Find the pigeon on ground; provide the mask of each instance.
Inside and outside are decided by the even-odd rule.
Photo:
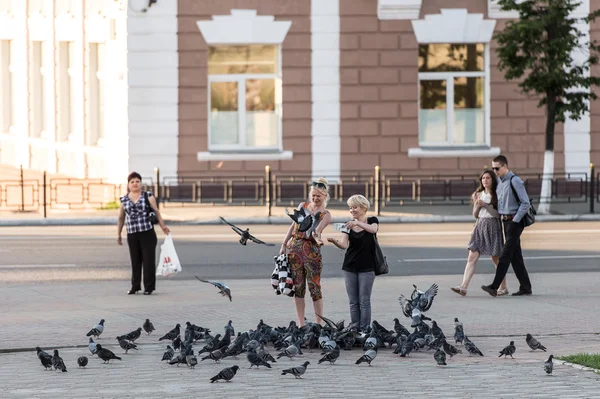
[[[286,356],[291,359],[292,358],[299,354],[299,350],[297,346],[294,344],[290,345],[289,345],[286,349],[282,351],[277,355],[277,359],[279,359],[284,356]]]
[[[162,361],[168,360],[169,361],[173,358],[174,354],[174,351],[172,347],[168,345],[167,346],[167,350],[165,351],[161,360]]]
[[[535,338],[530,334],[528,333],[526,336],[526,342],[530,348],[534,351],[537,349],[543,350],[545,353],[547,348],[543,345]]]
[[[45,368],[45,370],[52,369],[53,363],[52,364],[53,356],[48,353],[44,351],[39,347],[36,347],[37,355],[42,364]]]
[[[147,318],[142,327],[147,334],[150,335],[155,329],[152,322],[148,319]]]
[[[306,371],[307,367],[310,363],[311,362],[307,361],[300,366],[298,366],[283,370],[281,375],[291,374],[295,376],[295,378],[299,379]]]
[[[329,364],[334,364],[339,357],[340,353],[340,349],[336,347],[331,351],[326,354],[318,361],[318,364],[320,364],[327,361],[331,363]]]
[[[202,279],[197,276],[195,276],[199,281],[211,284],[218,288],[219,292],[222,296],[227,296],[232,302],[232,297],[230,288],[225,284],[221,282],[219,282],[207,280]]]
[[[104,325],[105,321],[104,319],[101,319],[99,323],[92,328],[92,329],[85,335],[89,337],[92,336],[96,338],[100,338],[99,337],[102,333],[104,329]]]
[[[445,335],[440,327],[438,326],[436,321],[434,320],[432,323],[431,332],[435,338],[440,339],[444,339],[446,338]]]
[[[186,356],[186,362],[188,366],[189,367],[193,369],[198,362],[197,358],[194,354],[193,349],[191,353],[191,354]]]
[[[544,364],[544,368],[545,372],[549,375],[552,374],[553,370],[553,355],[550,355],[548,359]]]
[[[434,356],[433,356],[436,361],[438,365],[443,366],[447,365],[446,362],[446,354],[442,349],[438,349],[434,354]]]
[[[226,333],[229,329],[231,331],[231,335],[234,336],[235,336],[235,330],[232,324],[232,320],[229,320],[226,326],[224,328]]]
[[[125,349],[125,354],[127,354],[129,350],[133,349],[138,350],[137,345],[132,342],[127,341],[124,336],[118,336],[120,337],[116,337],[120,346],[124,351]]]
[[[469,340],[467,336],[465,336],[464,343],[465,348],[469,353],[471,355],[475,355],[484,356],[483,354],[472,341]]]
[[[211,352],[206,356],[201,358],[201,362],[202,361],[209,359],[213,360],[218,363],[220,362],[220,361],[223,357],[225,350],[226,352],[227,347],[223,347],[223,348],[218,349]]]
[[[141,335],[142,328],[140,326],[139,328],[125,335],[124,338],[132,342],[135,342]]]
[[[451,357],[459,353],[462,353],[462,351],[458,349],[454,346],[450,344],[444,339],[443,342],[443,350]]]
[[[78,367],[82,367],[84,368],[87,366],[88,362],[88,358],[85,356],[80,356],[77,360]]]
[[[408,337],[410,334],[410,332],[400,323],[398,318],[396,318],[392,321],[394,321],[394,329],[398,337],[402,335],[404,335]]]
[[[267,362],[271,362],[272,363],[276,362],[275,358],[264,348],[264,345],[261,345],[260,349],[257,353],[259,357],[263,360]]]
[[[164,340],[170,340],[172,341],[176,339],[180,334],[180,323],[176,324],[175,328],[170,331],[160,338],[159,337],[159,341]]]
[[[375,349],[368,349],[364,354],[364,355],[359,358],[355,363],[356,364],[360,364],[364,362],[367,362],[369,366],[371,366],[371,362],[376,358],[377,354],[377,350]]]
[[[96,354],[96,345],[97,345],[94,341],[92,337],[90,337],[89,340],[88,348],[91,354],[94,355]]]
[[[243,246],[247,245],[247,241],[250,240],[258,244],[262,244],[268,246],[274,246],[274,244],[266,243],[250,234],[249,232],[249,228],[246,228],[246,230],[242,230],[242,229],[227,221],[223,217],[219,217],[223,222],[231,226],[232,230],[236,232],[240,237],[239,241]]]
[[[464,332],[463,325],[457,318],[454,319],[455,328],[455,332],[454,336],[456,344],[461,343],[463,343],[465,335]]]
[[[122,360],[122,358],[117,356],[111,351],[107,349],[105,349],[99,344],[97,344],[97,351],[96,353],[98,357],[104,361],[104,363],[109,363],[109,361],[114,359],[118,360]]]
[[[250,368],[251,368],[256,365],[258,369],[261,365],[271,369],[271,365],[266,361],[259,357],[255,350],[251,349],[248,349],[247,355],[247,359],[251,365]]]
[[[54,354],[52,358],[52,364],[55,370],[59,370],[63,372],[67,372],[67,370],[63,360],[59,355],[59,351],[58,350],[54,350]]]
[[[225,380],[226,382],[230,382],[231,380],[236,374],[239,368],[239,366],[235,365],[234,366],[222,369],[218,374],[210,379],[211,383],[213,383],[216,381],[221,380]]]
[[[499,357],[506,356],[504,357],[509,356],[514,359],[513,354],[515,353],[516,349],[515,344],[514,346],[514,341],[510,341],[510,344],[504,348],[498,353],[500,353]]]

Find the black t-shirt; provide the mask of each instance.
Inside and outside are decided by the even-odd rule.
[[[342,270],[358,273],[359,272],[369,272],[375,270],[375,251],[374,234],[368,232],[364,230],[357,232],[350,230],[348,234],[349,236],[349,245],[346,251]],[[367,217],[367,224],[379,224],[377,217]]]

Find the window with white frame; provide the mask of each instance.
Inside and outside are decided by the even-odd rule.
[[[278,45],[232,45],[228,46],[210,46],[208,64],[209,149],[213,151],[268,150],[279,150],[281,146],[281,112],[281,80],[280,49]]]
[[[40,41],[31,41],[31,48],[30,78],[31,86],[31,93],[30,97],[31,105],[31,113],[30,136],[36,138],[41,137],[47,126],[46,119],[46,97],[45,93],[46,81],[44,67],[44,53],[45,49],[44,42]]]
[[[88,126],[86,137],[86,144],[91,146],[101,144],[99,143],[104,137],[104,94],[103,71],[105,64],[105,53],[106,49],[104,43],[89,43],[88,70]]]
[[[445,44],[432,43],[419,45],[419,142],[421,147],[452,146],[483,146],[488,145],[486,130],[486,106],[485,95],[487,75],[485,65],[486,45],[482,43],[456,44],[455,43]]]
[[[73,77],[73,42],[59,42],[58,49],[58,99],[58,136],[59,140],[64,141],[68,140],[69,136],[72,132],[72,116],[73,100],[72,91],[74,86]]]
[[[8,133],[13,122],[13,102],[12,89],[13,83],[11,67],[12,55],[10,40],[0,40],[0,133]]]

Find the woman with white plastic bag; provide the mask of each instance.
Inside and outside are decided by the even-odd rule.
[[[182,267],[177,254],[175,248],[171,234],[168,234],[165,238],[163,243],[161,246],[161,251],[158,266],[156,270],[156,276],[168,277],[182,271]]]
[[[121,204],[118,221],[118,244],[122,245],[121,232],[125,224],[127,232],[127,240],[131,261],[132,270],[131,289],[127,292],[130,296],[141,290],[142,270],[144,285],[144,295],[151,295],[156,288],[156,279],[155,275],[156,263],[156,252],[157,238],[154,228],[154,224],[158,223],[164,234],[168,235],[170,231],[163,221],[155,199],[151,192],[142,191],[142,176],[136,172],[132,172],[128,177],[128,193],[120,199]]]

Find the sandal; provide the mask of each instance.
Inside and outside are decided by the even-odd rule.
[[[466,296],[467,292],[467,290],[466,289],[462,289],[462,287],[458,286],[454,287],[449,288],[454,292],[462,296]]]
[[[497,292],[497,296],[505,296],[509,294],[509,293],[508,289],[503,289],[505,290],[498,289]]]

